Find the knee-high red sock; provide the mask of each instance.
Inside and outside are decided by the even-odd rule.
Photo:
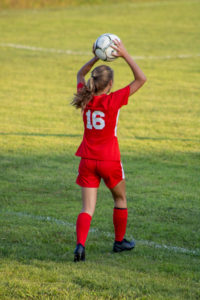
[[[81,245],[85,246],[85,244],[89,230],[92,217],[87,213],[83,212],[79,214],[77,220],[76,225],[77,243],[78,244],[83,244]]]
[[[126,228],[128,215],[128,211],[127,208],[123,209],[119,208],[114,208],[113,213],[113,221],[115,232],[115,241],[122,241],[126,232]]]

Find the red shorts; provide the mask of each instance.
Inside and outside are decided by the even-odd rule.
[[[97,188],[98,188],[102,177],[104,181],[108,188],[112,189],[113,188],[122,180],[125,178],[123,167],[121,162],[119,161],[102,161],[98,160],[86,159],[82,158],[80,162],[79,167],[78,176],[76,180],[76,183],[82,187]]]

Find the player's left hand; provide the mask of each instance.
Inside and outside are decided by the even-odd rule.
[[[116,39],[114,41],[115,45],[111,45],[111,46],[115,51],[116,49],[116,52],[111,54],[114,56],[119,57],[125,57],[127,54],[128,53],[125,47],[122,42],[123,41],[120,41]]]

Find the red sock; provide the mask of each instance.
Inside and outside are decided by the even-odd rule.
[[[113,221],[115,232],[115,241],[122,241],[126,232],[126,228],[128,215],[128,211],[127,208],[123,209],[118,208],[114,208],[113,213]]]
[[[83,244],[81,245],[85,246],[85,244],[89,230],[92,217],[87,213],[84,212],[79,214],[77,220],[76,225],[77,243],[78,244]]]

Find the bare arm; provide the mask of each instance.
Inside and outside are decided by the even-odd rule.
[[[125,58],[123,59],[127,62],[131,69],[133,73],[134,77],[134,81],[133,81],[129,84],[130,86],[130,95],[134,94],[146,81],[147,80],[146,77],[142,71],[139,67],[134,61],[125,48],[122,42],[117,40],[115,40],[115,42],[116,46],[112,46],[116,51],[117,52],[115,55],[115,56]]]
[[[99,58],[95,56],[89,61],[78,71],[77,76],[77,84],[80,83],[86,84],[85,83],[85,78],[84,78],[86,74],[90,71],[93,66],[99,59]]]

